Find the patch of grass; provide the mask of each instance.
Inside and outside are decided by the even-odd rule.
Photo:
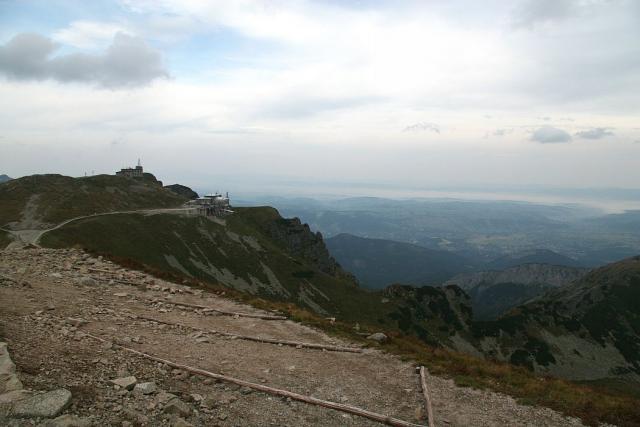
[[[54,174],[47,175],[33,175],[9,181],[0,186],[0,226],[22,219],[25,209],[29,204],[32,210],[30,214],[44,223],[56,224],[70,218],[97,213],[126,210],[176,207],[188,200],[164,188],[151,175],[137,179],[108,175],[100,175],[88,177],[76,178]]]

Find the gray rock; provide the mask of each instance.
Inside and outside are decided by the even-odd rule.
[[[161,404],[167,403],[173,399],[177,397],[176,395],[162,391],[157,395],[155,399],[157,403],[163,403]]]
[[[148,425],[150,419],[145,415],[131,408],[128,407],[123,409],[122,414],[123,417],[130,421],[135,425]]]
[[[192,411],[190,406],[184,402],[177,398],[172,398],[166,405],[163,410],[164,413],[173,414],[180,416],[186,417],[190,415]]]
[[[367,339],[372,340],[378,342],[384,342],[388,340],[388,338],[384,333],[378,332],[367,336]]]
[[[193,425],[182,418],[178,417],[171,425],[173,426],[171,427],[193,427]]]
[[[110,380],[111,383],[116,385],[127,390],[132,390],[136,384],[137,380],[135,376],[129,376],[127,377],[119,378],[112,380]]]
[[[88,420],[74,415],[64,414],[52,420],[47,421],[44,425],[44,427],[90,427],[92,423]]]
[[[140,383],[135,385],[134,390],[136,392],[138,392],[145,395],[151,394],[156,392],[157,388],[155,382],[143,382],[145,383]]]
[[[0,404],[9,404],[32,396],[34,393],[23,389],[19,389],[21,390],[16,390],[5,393],[0,395]]]
[[[88,286],[94,286],[98,283],[92,278],[87,276],[83,277],[82,277],[79,282],[81,285]]]
[[[70,405],[72,396],[71,392],[65,389],[58,389],[45,393],[36,395],[26,399],[17,402],[13,405],[12,416],[20,418],[52,418],[57,416]]]

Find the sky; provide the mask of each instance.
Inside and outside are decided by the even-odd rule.
[[[38,173],[60,173],[73,176],[113,172],[140,159],[146,168],[168,183],[179,182],[199,188],[260,191],[272,186],[369,188],[377,186],[418,189],[459,188],[493,191],[503,188],[640,188],[640,2],[635,0],[339,1],[222,1],[170,0],[72,1],[0,0],[0,172],[16,177]]]

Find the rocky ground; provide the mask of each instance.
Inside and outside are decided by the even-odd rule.
[[[173,305],[170,301],[204,305],[226,311],[260,314],[258,310],[216,295],[165,282],[139,272],[125,270],[109,262],[75,250],[22,249],[0,252],[0,339],[9,345],[0,345],[0,425],[99,426],[165,425],[252,426],[363,426],[377,423],[363,418],[194,375],[122,350],[123,345],[164,359],[253,382],[370,410],[415,423],[425,424],[422,394],[414,365],[372,348],[363,349],[362,353],[335,352],[249,341],[237,337],[243,335],[343,346],[355,346],[291,321],[256,319]],[[448,379],[429,376],[436,425],[545,426],[582,425],[577,421],[547,409],[518,405],[510,396],[458,387]],[[168,325],[138,318],[141,316],[184,326]],[[204,333],[196,329],[222,331],[232,335]]]

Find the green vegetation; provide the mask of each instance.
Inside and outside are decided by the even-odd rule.
[[[0,186],[0,226],[13,222],[29,219],[32,226],[39,222],[50,224],[56,224],[70,218],[97,213],[124,210],[177,207],[184,203],[186,199],[162,187],[160,182],[148,173],[144,178],[136,179],[107,175],[102,175],[80,178],[75,178],[59,175],[35,175],[9,181]]]
[[[415,300],[414,290],[398,293],[372,292],[358,288],[348,275],[339,270],[332,275],[320,270],[319,264],[327,263],[321,259],[323,244],[317,252],[308,247],[294,257],[286,237],[291,229],[296,235],[293,243],[315,241],[316,236],[292,223],[283,221],[275,209],[265,208],[240,208],[226,219],[226,223],[199,216],[188,217],[170,214],[119,214],[81,219],[44,235],[40,244],[51,247],[67,247],[77,245],[89,250],[132,260],[149,267],[211,284],[221,284],[266,300],[292,302],[323,315],[338,317],[350,322],[363,322],[395,330],[411,325],[413,331],[434,343],[445,343],[458,326],[448,325],[452,313],[443,289],[432,289],[432,296]]]

